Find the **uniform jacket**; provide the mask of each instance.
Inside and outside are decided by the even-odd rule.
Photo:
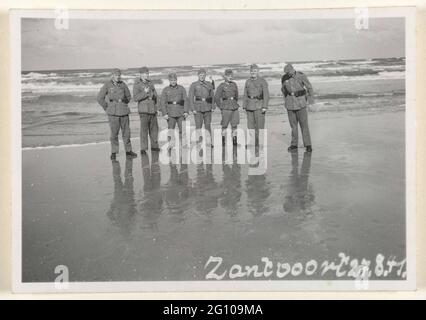
[[[267,109],[269,100],[269,94],[268,85],[265,79],[259,77],[255,79],[248,79],[245,84],[244,91],[244,97],[243,108],[249,111],[252,111],[264,108]],[[249,96],[254,97],[260,97],[260,99],[250,99]]]
[[[209,99],[214,100],[214,88],[213,84],[207,81],[202,82],[198,80],[198,81],[192,83],[190,87],[188,95],[189,109],[190,111],[204,112],[214,110],[214,105],[212,100],[211,102],[205,101],[196,101],[196,98]]]
[[[131,99],[131,95],[129,89],[125,83],[121,81],[114,83],[111,79],[103,85],[98,94],[97,99],[98,102],[106,112],[108,115],[119,116],[124,116],[129,114],[130,112],[128,105]]]
[[[183,86],[177,85],[174,87],[168,86],[164,88],[162,92],[160,101],[162,114],[167,115],[171,117],[181,117],[184,113],[188,113],[188,104],[186,91]],[[177,104],[170,104],[167,102],[174,102]]]
[[[218,107],[222,110],[236,110],[239,108],[238,101],[238,88],[236,84],[237,83],[230,81],[232,82],[224,82],[220,84],[216,91],[215,98],[215,102]]]
[[[312,86],[307,77],[304,73],[300,72],[296,72],[293,77],[289,77],[285,75],[282,78],[282,86],[281,90],[284,96],[284,101],[286,109],[291,110],[299,110],[306,107],[310,103],[314,103],[313,96],[313,90]],[[302,90],[306,90],[306,94],[301,96],[297,97],[291,94]]]
[[[148,114],[154,114],[158,111],[157,100],[157,93],[155,89],[154,84],[149,80],[144,81],[138,77],[135,81],[133,88],[133,98],[138,104],[138,112]]]

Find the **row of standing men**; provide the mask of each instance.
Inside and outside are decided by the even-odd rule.
[[[212,112],[217,106],[221,111],[222,143],[225,143],[226,128],[231,125],[233,145],[237,145],[236,130],[240,120],[238,98],[238,88],[233,79],[233,73],[232,69],[225,69],[224,80],[215,91],[214,81],[206,81],[206,69],[199,69],[198,74],[199,80],[192,83],[187,94],[186,89],[177,83],[177,76],[174,72],[168,75],[170,85],[165,87],[158,97],[154,84],[149,78],[149,70],[146,66],[139,69],[139,77],[135,80],[133,88],[133,100],[138,103],[138,111],[140,118],[140,138],[141,154],[145,154],[148,149],[148,138],[153,151],[159,151],[158,136],[158,125],[157,116],[162,114],[168,123],[168,129],[174,129],[178,126],[180,138],[182,134],[182,122],[188,117],[190,112],[194,115],[195,127],[199,130],[203,127],[211,134],[211,126]],[[97,101],[107,113],[110,127],[111,159],[115,161],[119,148],[118,136],[121,129],[125,151],[128,157],[134,157],[138,156],[132,150],[129,119],[130,109],[128,105],[132,98],[129,88],[121,79],[121,72],[118,68],[113,70],[111,79],[104,84],[98,94]],[[304,145],[308,152],[312,152],[307,113],[307,105],[313,103],[313,91],[312,86],[304,73],[295,71],[291,64],[287,64],[284,69],[284,74],[281,80],[281,87],[292,133],[292,139],[288,150],[293,151],[298,149],[298,127],[300,124]],[[254,129],[257,143],[259,130],[265,128],[265,114],[268,108],[269,96],[268,82],[259,75],[259,67],[253,63],[250,67],[250,77],[246,82],[244,87],[243,106],[247,116],[247,129]]]

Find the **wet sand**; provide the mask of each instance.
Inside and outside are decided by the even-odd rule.
[[[223,258],[222,271],[236,264],[243,266],[261,265],[261,257],[268,257],[272,262],[305,263],[313,258],[320,264],[325,260],[338,262],[341,251],[352,258],[374,260],[378,253],[401,260],[405,259],[405,173],[404,112],[371,113],[343,112],[309,116],[314,151],[311,155],[300,148],[298,152],[288,154],[289,130],[286,115],[267,117],[268,136],[267,169],[265,175],[248,175],[248,165],[230,164],[162,165],[152,156],[126,160],[122,151],[116,163],[109,160],[110,144],[27,150],[22,151],[23,173],[23,282],[49,282],[55,279],[54,269],[58,264],[69,267],[71,281],[199,280],[205,280],[210,267],[204,267],[211,256]],[[284,279],[336,279],[335,273],[293,276],[289,275]],[[385,279],[401,279],[394,271]],[[139,141],[134,139],[134,150],[139,150]]]

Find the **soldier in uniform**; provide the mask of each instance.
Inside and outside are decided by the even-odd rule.
[[[131,99],[131,94],[126,84],[121,79],[121,71],[118,69],[114,69],[111,79],[104,84],[100,90],[97,97],[97,101],[107,113],[111,132],[110,136],[111,146],[111,160],[116,160],[116,155],[119,151],[119,144],[118,135],[121,127],[124,146],[125,146],[126,156],[133,158],[137,156],[132,150],[130,135],[130,130],[129,117],[130,111],[128,104]]]
[[[167,121],[169,130],[174,130],[177,123],[179,130],[179,137],[182,142],[182,121],[187,118],[188,114],[188,109],[187,96],[186,91],[184,87],[177,84],[177,76],[175,73],[171,73],[168,78],[169,78],[170,85],[164,88],[161,95],[161,107],[162,113],[164,117]],[[169,134],[169,142],[171,139],[170,132]]]
[[[247,113],[247,125],[248,129],[255,129],[255,144],[258,144],[259,133],[259,129],[264,129],[265,119],[265,114],[267,110],[268,106],[269,98],[269,94],[268,85],[265,79],[259,77],[259,67],[255,64],[250,65],[250,78],[246,81],[244,89],[244,96],[243,107]]]
[[[235,82],[232,81],[233,72],[231,69],[227,69],[224,74],[225,82],[219,85],[216,92],[215,97],[215,102],[221,111],[222,115],[222,144],[225,144],[226,138],[226,130],[230,122],[232,131],[233,143],[235,145],[237,145],[237,134],[236,130],[239,123],[238,98],[238,88]]]
[[[289,122],[292,130],[292,137],[290,146],[287,151],[297,150],[298,146],[298,125],[300,125],[302,134],[303,142],[307,152],[312,152],[312,148],[308,122],[307,105],[314,103],[313,94],[313,89],[306,75],[301,72],[296,71],[291,64],[287,64],[284,68],[284,75],[282,78],[282,86],[281,90],[284,96],[285,107],[287,110]]]
[[[140,138],[141,154],[145,154],[148,147],[148,134],[150,139],[152,151],[159,151],[158,140],[158,128],[157,113],[159,113],[157,106],[157,93],[153,84],[149,79],[149,71],[147,67],[143,67],[139,69],[140,76],[135,81],[133,89],[133,98],[138,104],[138,110],[140,118]]]
[[[212,111],[215,109],[213,101],[214,93],[214,82],[212,83],[205,80],[206,76],[206,70],[202,68],[198,72],[199,80],[191,84],[188,95],[189,105],[189,110],[191,110],[194,115],[195,125],[198,133],[201,129],[204,122],[204,128],[209,132],[210,136],[210,143],[211,141],[211,127]],[[200,133],[198,134],[201,139]],[[213,147],[213,144],[210,145]]]

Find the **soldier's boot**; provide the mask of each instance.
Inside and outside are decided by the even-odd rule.
[[[116,153],[111,153],[110,159],[112,160],[116,160]]]
[[[130,152],[126,152],[126,157],[129,158],[136,158],[137,156],[137,154],[132,151],[128,151]]]
[[[306,146],[306,152],[312,152],[312,146],[308,145],[310,146]]]
[[[294,151],[298,149],[298,147],[294,145],[290,145],[292,146],[288,147],[288,151],[290,152]]]

